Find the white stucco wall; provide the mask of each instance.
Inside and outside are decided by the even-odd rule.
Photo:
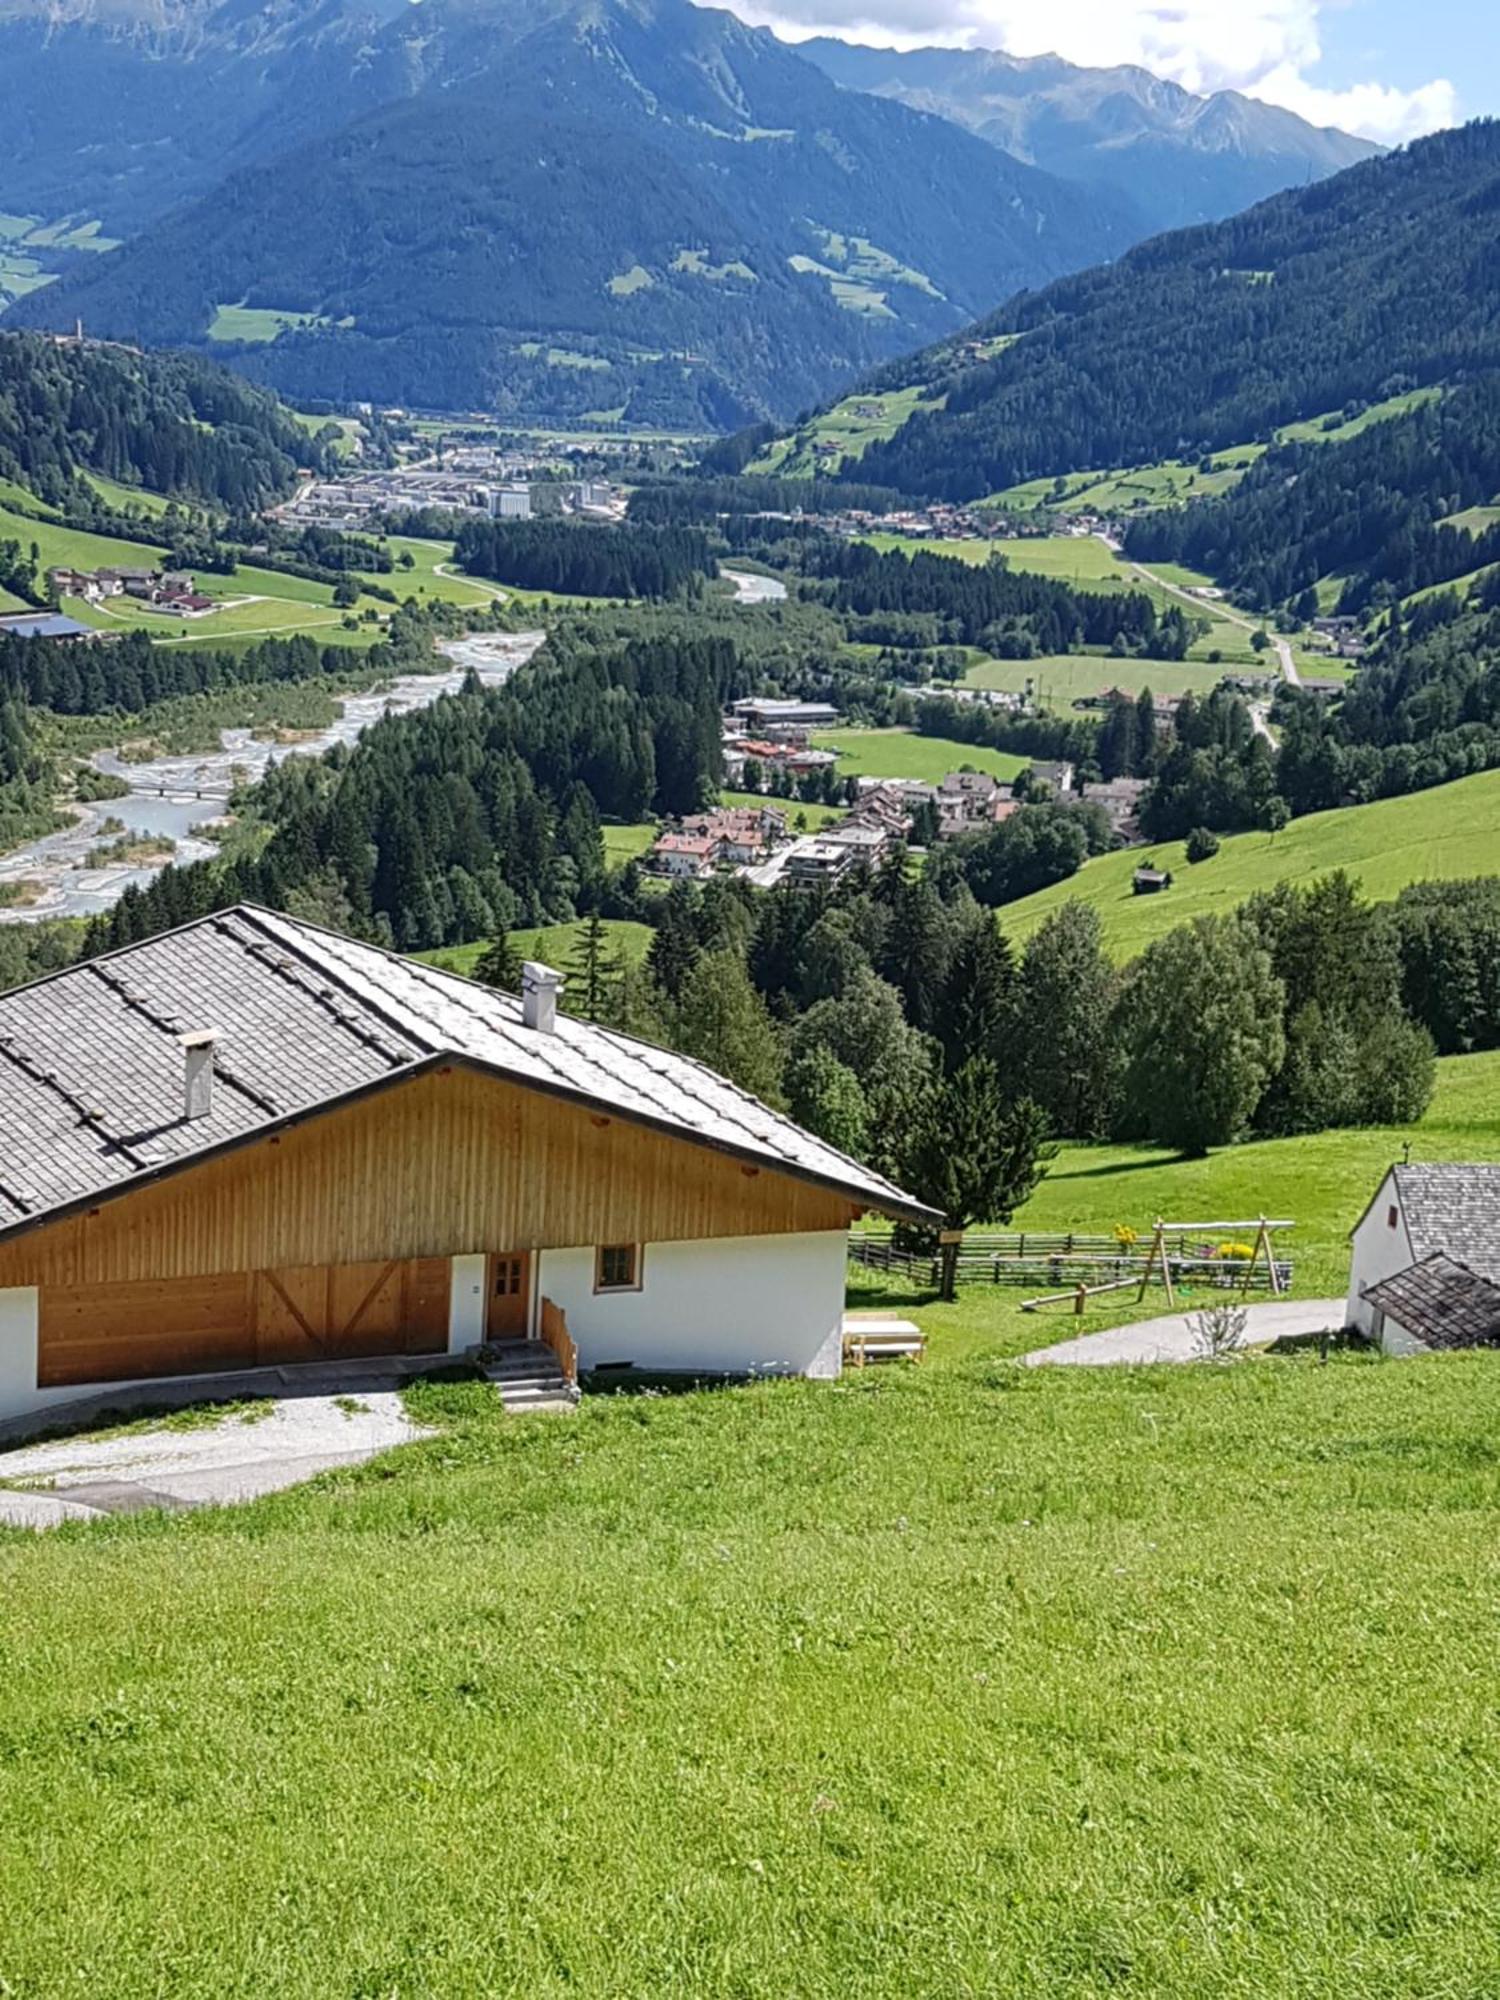
[[[1409,1267],[1414,1259],[1393,1176],[1388,1173],[1367,1213],[1354,1232],[1351,1247],[1351,1273],[1345,1324],[1372,1335],[1374,1310],[1362,1297],[1365,1288]],[[1396,1227],[1389,1226],[1388,1213],[1393,1205],[1397,1210]]]
[[[469,1348],[482,1342],[485,1336],[487,1304],[487,1260],[483,1254],[457,1255],[451,1261],[448,1352],[460,1355]]]
[[[666,1372],[786,1373],[835,1376],[841,1367],[847,1237],[843,1231],[646,1245],[643,1253],[641,1290],[597,1295],[594,1290],[595,1247],[544,1251],[539,1258],[538,1293],[563,1309],[584,1371],[615,1362]]]
[[[26,1411],[37,1406],[39,1395],[36,1384],[39,1322],[37,1288],[0,1288],[0,1419]]]
[[[1376,1336],[1381,1350],[1391,1357],[1404,1357],[1431,1352],[1427,1343],[1409,1332],[1387,1314],[1371,1315],[1377,1324]]]

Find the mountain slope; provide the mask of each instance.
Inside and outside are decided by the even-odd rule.
[[[970,331],[874,378],[871,387],[921,389],[912,412],[889,439],[872,442],[856,466],[859,479],[963,499],[1082,468],[1137,465],[1266,438],[1274,427],[1414,387],[1446,383],[1500,366],[1500,123],[1483,122],[1427,139],[1306,189],[1279,195],[1229,222],[1164,236],[1137,247],[1114,263],[1017,297]]]
[[[274,397],[223,369],[193,357],[143,354],[119,347],[56,341],[33,334],[0,331],[0,481],[21,484],[43,502],[64,502],[85,470],[165,494],[214,501],[229,510],[259,507],[291,490],[298,465],[323,462],[319,448]]]
[[[411,13],[374,34],[385,78],[403,46],[418,69],[413,93],[245,168],[111,255],[93,257],[15,309],[22,323],[67,326],[78,315],[95,331],[158,343],[205,344],[212,330],[253,336],[235,364],[293,393],[570,413],[623,409],[632,419],[721,423],[805,405],[854,369],[960,326],[989,298],[1114,253],[1140,231],[1128,210],[1014,161],[948,122],[875,97],[843,91],[767,33],[679,0],[533,0],[499,9],[476,0],[425,0],[417,54]],[[284,136],[305,126],[300,97],[282,96],[278,118]],[[346,44],[327,27],[323,48]]]
[[[1104,69],[1078,67],[1053,56],[1018,58],[993,50],[924,48],[903,52],[819,38],[799,44],[797,50],[846,88],[879,94],[949,118],[1013,155],[1060,177],[1126,190],[1151,232],[1220,219],[1285,188],[1322,178],[1380,152],[1371,142],[1307,123],[1288,111],[1229,91],[1202,98],[1133,65]]]

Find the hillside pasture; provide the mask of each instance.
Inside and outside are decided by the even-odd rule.
[[[59,1965],[109,1965],[111,1996],[401,1994],[636,2000],[732,1993],[740,2000],[1013,2000],[1134,1993],[1165,2000],[1486,1994],[1500,1914],[1500,1727],[1489,1660],[1500,1582],[1497,1356],[1491,1352],[1391,1363],[1358,1354],[1140,1370],[1021,1370],[975,1336],[990,1293],[918,1311],[935,1335],[931,1365],[667,1395],[590,1394],[572,1419],[508,1418],[485,1383],[437,1380],[407,1394],[431,1439],[244,1508],[119,1517],[42,1536],[0,1532],[7,1672],[0,1680],[0,1869],[26,1892],[7,1901],[0,1960],[17,1993],[56,1991]],[[1055,1186],[1070,1209],[1137,1218],[1156,1191],[1170,1210],[1299,1205],[1259,1147],[1192,1168],[1089,1157]],[[1351,1222],[1397,1140],[1390,1134],[1337,1136],[1338,1205]],[[1453,1081],[1451,1134],[1421,1133],[1422,1153],[1479,1145],[1475,1059]]]
[[[1052,912],[1071,898],[1089,902],[1099,911],[1108,948],[1117,959],[1129,959],[1170,928],[1201,915],[1229,913],[1254,892],[1284,881],[1302,884],[1341,867],[1358,876],[1366,898],[1386,901],[1415,881],[1500,874],[1500,771],[1491,771],[1406,796],[1295,819],[1277,835],[1257,831],[1225,836],[1217,856],[1195,865],[1187,864],[1182,841],[1122,850],[1088,861],[1076,875],[998,911],[1006,935],[1022,941]],[[1132,872],[1148,858],[1175,875],[1172,888],[1140,897],[1131,891]]]
[[[509,936],[521,958],[537,960],[564,971],[577,956],[586,925],[581,921],[512,931]],[[641,964],[655,934],[652,926],[628,920],[602,919],[611,952],[617,954],[630,966]],[[419,958],[441,968],[472,977],[474,966],[488,947],[487,939],[415,954]]]

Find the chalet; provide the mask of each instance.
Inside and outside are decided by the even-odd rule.
[[[1500,1345],[1500,1164],[1403,1164],[1391,1166],[1351,1235],[1351,1273],[1345,1321],[1391,1354],[1406,1354],[1440,1347]]]
[[[617,1365],[665,1371],[834,1375],[840,1367],[847,1227],[865,1210],[931,1224],[933,1212],[694,1061],[557,1013],[558,974],[528,964],[520,999],[258,908],[242,905],[0,995],[0,1418],[29,1414],[77,1395],[155,1379],[381,1355],[442,1355],[543,1333],[587,1370]]]
[[[1132,892],[1136,895],[1159,893],[1171,887],[1173,878],[1170,871],[1163,871],[1147,863],[1135,869],[1132,876]]]

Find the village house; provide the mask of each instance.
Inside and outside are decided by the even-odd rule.
[[[1075,767],[1071,762],[1063,760],[1041,760],[1033,762],[1028,768],[1027,776],[1033,786],[1044,790],[1055,798],[1062,798],[1073,790],[1075,775]]]
[[[1351,1235],[1351,1271],[1345,1322],[1390,1354],[1410,1354],[1437,1348],[1500,1345],[1500,1164],[1402,1164],[1390,1167]]]
[[[707,835],[668,831],[659,836],[649,851],[648,860],[654,871],[675,879],[700,879],[712,871],[718,852],[718,840]]]
[[[932,1224],[932,1211],[694,1061],[558,1013],[559,975],[530,964],[518,998],[263,910],[243,905],[0,995],[0,1418],[16,1418],[98,1390],[161,1379],[387,1355],[438,1356],[541,1336],[567,1368],[832,1375],[841,1367],[847,1228],[865,1211]]]
[[[1150,785],[1148,780],[1136,777],[1119,776],[1109,780],[1085,783],[1080,791],[1084,802],[1100,806],[1107,816],[1112,833],[1125,844],[1131,844],[1140,838],[1138,815],[1141,798]]]

